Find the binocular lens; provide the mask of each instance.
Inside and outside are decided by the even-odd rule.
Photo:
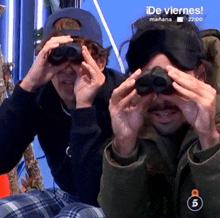
[[[156,78],[153,82],[153,86],[160,87],[166,87],[167,85],[167,83],[165,79],[160,77]]]
[[[49,60],[52,64],[57,65],[63,62],[64,61],[69,60],[75,62],[76,64],[80,64],[83,60],[83,58],[81,52],[81,47],[79,44],[75,43],[70,43],[66,44],[63,44],[53,50],[52,51],[49,57]]]
[[[63,59],[63,50],[59,47],[55,49],[51,52],[50,57],[51,59],[52,57],[52,61],[57,62],[55,61],[59,61]]]
[[[76,56],[78,54],[76,50],[77,49],[72,48],[68,48],[66,53],[68,57],[69,56]]]
[[[77,61],[77,63],[80,58],[81,48],[75,47],[68,47],[66,51],[66,56],[69,60],[73,61]]]
[[[145,94],[149,92],[151,88],[151,82],[148,77],[144,77],[140,79],[138,80],[140,81],[136,82],[136,87],[138,91],[139,95],[141,92],[142,94],[146,93]]]

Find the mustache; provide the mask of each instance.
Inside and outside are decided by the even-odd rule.
[[[76,75],[76,70],[74,69],[71,70],[71,72],[67,72],[64,68],[63,70],[59,71],[59,75],[63,75],[62,76],[67,74]]]
[[[180,110],[179,107],[171,102],[167,101],[162,102],[164,103],[158,104],[156,103],[152,103],[149,109],[148,108],[148,112],[150,112],[164,110],[168,109],[173,110]]]

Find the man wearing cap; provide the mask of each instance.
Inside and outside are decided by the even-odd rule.
[[[211,218],[220,217],[220,151],[219,130],[216,125],[215,117],[216,101],[216,90],[210,85],[205,82],[207,66],[201,37],[198,29],[194,23],[188,21],[187,15],[182,23],[178,23],[175,16],[171,16],[173,22],[152,22],[148,16],[137,20],[134,25],[136,31],[130,41],[126,57],[131,74],[129,78],[113,91],[109,107],[114,135],[114,139],[106,148],[104,152],[103,172],[99,197],[99,202],[107,217],[116,218],[148,218],[207,217]],[[171,87],[167,84],[171,79]]]
[[[0,201],[1,217],[63,217],[62,211],[69,205],[81,202],[97,206],[97,197],[99,190],[100,177],[102,172],[102,157],[104,142],[112,133],[108,108],[108,103],[112,90],[122,82],[124,76],[105,67],[110,50],[102,48],[102,36],[100,27],[93,15],[84,10],[70,7],[56,11],[50,16],[44,29],[44,38],[37,49],[38,55],[32,67],[24,79],[17,84],[11,98],[4,101],[0,109],[0,174],[7,173],[19,162],[23,152],[36,135],[44,152],[54,180],[60,189],[42,190],[36,190],[6,198]]]

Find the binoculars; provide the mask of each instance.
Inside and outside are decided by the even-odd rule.
[[[173,89],[172,84],[173,80],[170,78],[165,70],[158,66],[155,67],[146,71],[141,75],[140,75],[136,81],[135,86],[136,89],[139,95],[145,95],[153,91],[158,92],[164,94],[172,94],[174,91],[174,87]]]
[[[69,43],[65,44],[62,44],[58,47],[52,50],[51,53],[48,58],[49,62],[53,64],[54,65],[58,65],[67,60],[71,61],[77,64],[81,64],[81,63],[84,59],[83,60],[81,45],[80,45],[76,43]]]

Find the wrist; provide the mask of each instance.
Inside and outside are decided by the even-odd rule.
[[[25,77],[20,84],[20,87],[25,90],[29,92],[30,92],[34,91],[37,87],[35,84],[30,81]]]
[[[199,134],[199,138],[201,146],[201,149],[204,150],[209,148],[212,147],[212,146],[217,144],[220,143],[220,137],[219,133],[216,129],[210,134]]]
[[[91,101],[86,101],[85,99],[85,101],[81,99],[79,100],[76,99],[76,108],[81,108],[92,107],[92,103],[94,102]]]
[[[126,157],[130,156],[133,152],[135,150],[136,146],[137,137],[135,136],[133,137],[127,138],[121,139],[123,138],[118,139],[120,138],[115,137],[113,141],[113,146],[117,153],[121,155],[122,157]]]
[[[82,108],[92,107],[92,104],[88,103],[77,103],[76,105],[76,109],[79,108],[77,109]]]

